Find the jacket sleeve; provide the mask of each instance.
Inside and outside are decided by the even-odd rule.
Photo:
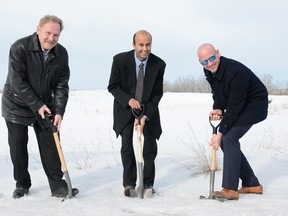
[[[155,80],[155,81],[151,95],[151,99],[149,101],[146,105],[146,110],[145,114],[148,118],[149,119],[153,118],[154,113],[158,110],[158,105],[163,95],[163,85],[164,73],[166,65],[165,62],[161,61],[157,76]]]
[[[63,118],[65,111],[69,95],[69,87],[68,83],[70,76],[70,70],[68,62],[68,55],[66,49],[65,51],[65,56],[63,53],[64,59],[64,63],[63,67],[61,71],[61,75],[57,82],[55,87],[54,90],[54,98],[55,114],[60,114]]]
[[[121,84],[121,71],[118,60],[114,56],[111,69],[111,73],[109,81],[108,90],[114,97],[116,101],[122,105],[124,107],[128,107],[128,103],[129,101],[132,97],[122,89]]]

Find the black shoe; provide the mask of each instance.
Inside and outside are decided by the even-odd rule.
[[[128,197],[137,197],[138,196],[134,186],[130,185],[126,185],[128,186],[125,186],[124,191],[124,195]]]
[[[52,196],[54,197],[63,198],[67,197],[68,193],[68,189],[64,187],[62,187],[52,192]],[[76,196],[79,192],[80,191],[76,188],[72,188],[72,196]]]
[[[20,198],[29,193],[29,189],[24,188],[20,186],[21,187],[17,187],[14,191],[13,194],[13,198],[15,199]]]

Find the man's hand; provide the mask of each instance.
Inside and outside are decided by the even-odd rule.
[[[62,121],[62,116],[60,114],[56,114],[54,118],[54,126],[58,129],[56,130],[60,131],[60,129]]]
[[[214,109],[216,110],[212,110],[209,114],[210,120],[220,120],[223,113],[222,114],[222,110],[218,109]]]
[[[45,112],[47,112],[50,116],[51,114],[51,112],[49,108],[45,105],[44,105],[38,110],[38,114],[42,117],[40,118],[45,119]]]
[[[141,105],[136,99],[132,98],[131,98],[128,103],[131,108],[133,109],[137,109],[141,110]]]
[[[219,134],[215,135],[211,138],[210,145],[211,146],[213,146],[215,150],[217,150],[221,144],[222,139],[222,135],[221,133],[217,133]]]

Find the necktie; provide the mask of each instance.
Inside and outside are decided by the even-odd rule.
[[[135,99],[140,103],[142,102],[142,98],[144,83],[144,65],[142,62],[139,66],[139,69],[137,82],[136,86]]]
[[[45,62],[47,61],[49,54],[49,52],[43,51],[43,54]]]

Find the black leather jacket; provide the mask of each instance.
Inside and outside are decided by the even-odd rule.
[[[6,82],[4,86],[2,98],[2,116],[8,121],[15,123],[26,125],[31,125],[35,122],[38,111],[45,103],[54,114],[64,115],[69,93],[69,88],[68,83],[70,75],[70,71],[68,63],[68,54],[66,50],[62,45],[58,44],[51,50],[48,59],[45,64],[40,43],[37,35],[35,32],[34,34],[18,40],[11,46],[9,56],[9,68]]]

